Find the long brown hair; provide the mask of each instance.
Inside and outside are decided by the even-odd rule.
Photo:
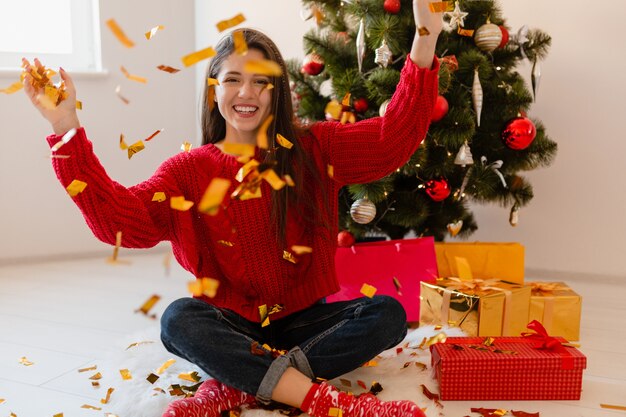
[[[266,59],[276,62],[282,68],[282,75],[270,77],[270,81],[273,85],[270,112],[274,118],[267,131],[270,142],[270,149],[265,153],[264,162],[275,163],[275,170],[280,177],[288,173],[295,181],[295,187],[283,187],[280,191],[272,190],[272,217],[277,227],[277,237],[281,243],[285,243],[288,207],[297,211],[305,222],[311,225],[320,224],[329,229],[327,218],[323,213],[330,213],[328,200],[319,171],[310,157],[306,155],[300,143],[299,138],[309,133],[307,128],[297,122],[293,109],[287,69],[283,58],[274,42],[268,37],[257,30],[247,28],[236,30],[242,32],[248,48],[260,51]],[[202,144],[217,143],[226,137],[226,122],[217,105],[210,107],[208,102],[210,87],[205,83],[202,112]],[[220,40],[215,48],[216,54],[209,63],[206,74],[206,78],[217,78],[224,62],[234,51],[234,41],[231,33]],[[290,140],[294,145],[290,150],[276,146],[274,139],[278,133]],[[316,205],[313,193],[316,188],[322,191],[322,208]],[[305,184],[305,178],[312,182]]]

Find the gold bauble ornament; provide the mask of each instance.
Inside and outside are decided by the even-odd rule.
[[[479,27],[476,31],[474,35],[474,39],[476,46],[480,49],[485,52],[490,52],[494,50],[498,47],[502,40],[502,32],[497,25],[493,24],[488,21],[487,23]]]
[[[375,204],[371,202],[368,198],[363,198],[355,201],[352,205],[350,210],[350,214],[353,220],[357,223],[362,224],[366,224],[370,222],[375,218],[376,214],[376,208]]]

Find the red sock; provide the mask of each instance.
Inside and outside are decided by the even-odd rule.
[[[221,412],[236,408],[242,405],[255,403],[255,398],[251,395],[243,392],[223,384],[213,379],[204,382],[198,389],[194,397],[177,400],[171,403],[163,414],[163,417],[220,417]]]
[[[367,394],[356,396],[340,391],[328,383],[325,382],[319,385],[315,384],[307,394],[302,404],[301,409],[313,417],[327,417],[330,415],[338,415],[335,413],[330,413],[332,407],[341,410],[342,417],[425,417],[423,411],[414,403],[410,401],[391,401],[383,402],[373,395]]]

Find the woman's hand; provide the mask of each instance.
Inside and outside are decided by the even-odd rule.
[[[40,99],[45,93],[41,87],[34,85],[30,71],[34,69],[43,69],[42,65],[38,59],[34,60],[35,68],[32,67],[28,60],[23,57],[22,62],[26,72],[24,80],[24,85],[25,93],[31,101],[33,105],[51,125],[56,135],[62,135],[73,128],[79,128],[80,126],[76,111],[76,92],[74,84],[70,76],[61,68],[60,75],[65,84],[65,90],[68,96],[55,107],[51,108],[43,104]]]
[[[428,31],[429,35],[425,36],[432,36],[436,38],[442,30],[443,24],[442,18],[443,12],[432,12],[430,9],[430,4],[433,0],[413,0],[413,9],[417,31],[424,28]]]

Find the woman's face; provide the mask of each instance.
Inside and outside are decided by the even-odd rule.
[[[271,98],[271,91],[267,87],[270,82],[270,77],[263,75],[244,72],[245,63],[250,60],[261,60],[265,58],[261,51],[251,48],[245,56],[233,53],[224,61],[220,71],[217,76],[219,83],[215,88],[215,96],[219,110],[226,122],[226,141],[231,142],[255,144],[257,131],[262,122],[270,115]]]

